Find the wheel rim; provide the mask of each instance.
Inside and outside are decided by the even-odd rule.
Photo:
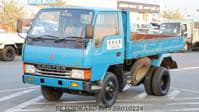
[[[10,49],[8,49],[6,53],[6,57],[8,58],[12,58],[14,54],[14,51]]]
[[[114,98],[116,94],[116,88],[115,84],[111,81],[110,81],[106,84],[105,91],[105,97],[108,101],[114,99]]]
[[[161,79],[161,84],[160,82],[161,88],[162,90],[166,90],[168,86],[169,81],[169,77],[166,75],[164,75]]]

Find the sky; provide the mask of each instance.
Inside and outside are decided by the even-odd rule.
[[[72,2],[76,4],[83,4],[87,6],[87,5],[91,4],[95,4],[100,7],[104,6],[108,4],[108,6],[117,6],[116,2],[119,1],[129,1],[145,3],[155,4],[159,4],[161,5],[161,9],[179,9],[186,14],[188,14],[192,16],[199,16],[199,11],[196,11],[197,9],[199,10],[199,0],[64,0],[67,2]],[[14,0],[22,3],[24,3],[22,2],[27,3],[28,0]]]
[[[183,9],[187,9],[185,8],[190,9],[194,9],[192,8],[196,9],[199,8],[199,0],[97,0],[99,1],[103,1],[101,2],[106,1],[106,2],[108,1],[112,2],[117,1],[132,1],[136,2],[151,3],[160,4],[164,7],[162,8],[173,8],[177,9],[175,8]],[[72,1],[77,3],[83,1],[88,1],[92,2],[93,1],[98,1],[96,0],[64,0],[67,1]],[[15,1],[24,2],[28,0],[26,0],[17,0]]]
[[[136,2],[151,3],[159,4],[163,5],[163,8],[174,8],[177,9],[175,8],[183,9],[187,9],[185,8],[190,9],[194,9],[192,8],[196,9],[199,8],[199,1],[197,0],[98,0],[101,1],[112,1],[110,2],[119,1],[132,1]],[[67,1],[72,1],[77,3],[83,1],[88,1],[92,2],[93,1],[98,1],[96,0],[69,0]],[[16,1],[21,2],[25,2],[28,0],[14,0]]]
[[[199,8],[199,1],[197,0],[162,0],[162,4],[164,5],[164,8],[172,8],[187,9],[195,9]],[[156,0],[158,1],[160,0]]]
[[[190,16],[190,18],[194,18],[198,20],[199,18],[199,0],[162,0],[162,1],[160,0],[162,5],[162,9],[178,9],[186,16]]]

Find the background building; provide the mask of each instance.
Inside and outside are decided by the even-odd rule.
[[[134,0],[133,2],[133,0],[129,1],[120,0],[119,2],[118,0],[118,8],[121,9],[128,10],[130,11],[131,25],[135,25],[134,26],[132,30],[136,30],[138,28],[147,28],[150,23],[153,23],[160,22],[160,5],[156,3],[150,3],[145,1],[145,2],[142,0],[140,0],[144,2],[142,3]]]

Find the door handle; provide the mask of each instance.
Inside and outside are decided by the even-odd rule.
[[[121,56],[121,52],[117,52],[116,55],[116,57],[120,57]]]

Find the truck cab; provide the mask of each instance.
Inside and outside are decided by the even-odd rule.
[[[24,43],[24,39],[20,38],[17,34],[18,33],[10,32],[5,32],[1,31],[3,32],[0,31],[0,61],[13,61],[16,55],[21,55],[22,51],[23,43]]]
[[[190,26],[191,25],[187,23],[189,22],[176,21],[172,21],[174,22],[165,22],[160,24],[160,33],[165,34],[176,34],[180,36],[184,36],[185,38],[185,43],[186,43],[184,47],[185,52],[186,51],[190,51],[191,49],[191,31],[192,33]]]
[[[107,107],[112,106],[116,101],[119,91],[122,92],[127,84],[134,86],[144,83],[146,92],[150,95],[156,95],[163,96],[167,94],[170,86],[170,78],[168,68],[176,67],[176,62],[172,60],[168,53],[178,51],[183,48],[183,37],[177,36],[171,36],[163,38],[156,36],[159,39],[133,41],[130,29],[129,11],[106,9],[84,8],[46,8],[39,11],[35,18],[27,35],[27,38],[23,50],[23,57],[24,67],[23,82],[37,85],[41,85],[42,94],[47,100],[54,101],[58,100],[64,92],[74,94],[91,95],[96,96],[97,104]],[[150,78],[154,75],[154,79]],[[159,82],[156,81],[160,78]]]

